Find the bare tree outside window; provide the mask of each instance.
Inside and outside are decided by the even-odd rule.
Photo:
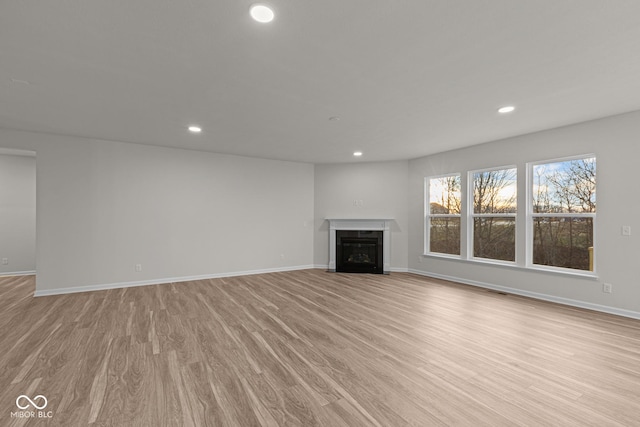
[[[460,175],[452,175],[444,177],[429,178],[427,182],[427,186],[429,197],[429,204],[427,216],[427,225],[429,232],[429,246],[428,251],[432,252],[456,255],[460,255],[460,244],[461,186]]]
[[[461,173],[425,178],[425,253],[459,256],[463,253],[466,259],[492,261],[551,269],[571,269],[575,271],[594,271],[595,261],[594,240],[596,217],[596,158],[590,155],[559,160],[531,163],[527,166],[528,180],[527,199],[525,205],[526,214],[517,206],[518,168],[514,166],[468,172],[468,185],[462,198]],[[516,226],[518,218],[526,219],[526,235],[524,227]],[[516,259],[519,253],[524,254],[524,259]],[[465,234],[461,234],[461,228],[468,230]]]
[[[515,247],[517,198],[517,168],[483,171],[473,173],[473,251],[474,257],[493,259],[507,261],[515,261]]]
[[[583,270],[593,270],[593,261],[594,227],[596,212],[596,157],[541,164],[533,166],[532,210],[533,228],[533,264],[544,265]]]

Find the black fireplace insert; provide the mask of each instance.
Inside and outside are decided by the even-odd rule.
[[[336,230],[336,271],[338,272],[383,274],[383,231],[355,230]]]

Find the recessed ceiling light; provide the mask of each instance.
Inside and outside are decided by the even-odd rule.
[[[193,133],[200,133],[202,130],[202,128],[198,126],[193,125],[188,127],[188,130]]]
[[[363,153],[361,151],[357,151],[352,154],[356,157],[358,157],[362,156]]]
[[[273,10],[269,7],[263,4],[253,4],[250,9],[250,14],[253,19],[258,22],[263,23],[268,23],[274,20],[274,14]]]
[[[327,120],[332,121],[338,121],[342,119],[338,116],[332,116]]]
[[[505,106],[498,109],[498,112],[502,114],[513,112],[515,109],[515,107],[513,106]]]

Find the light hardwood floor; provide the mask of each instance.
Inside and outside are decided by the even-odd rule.
[[[121,426],[408,426],[640,426],[640,321],[573,308],[402,273],[387,276],[334,274],[318,270],[299,271],[34,298],[34,277],[0,277],[0,425]],[[12,418],[18,396],[45,395],[52,418],[31,420]]]

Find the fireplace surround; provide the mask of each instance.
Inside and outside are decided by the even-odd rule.
[[[390,274],[390,224],[393,219],[341,219],[327,218],[330,224],[329,247],[329,272],[360,272]]]
[[[383,232],[375,230],[336,230],[336,272],[361,273],[383,274]]]

